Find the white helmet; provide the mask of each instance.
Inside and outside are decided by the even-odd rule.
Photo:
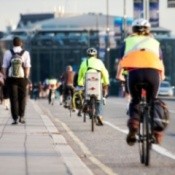
[[[139,19],[135,19],[132,24],[132,27],[145,27],[150,28],[151,26],[149,22],[150,21],[145,20],[147,19],[140,18]]]
[[[87,53],[89,56],[93,56],[97,55],[97,50],[94,48],[89,48],[88,50],[87,48]]]

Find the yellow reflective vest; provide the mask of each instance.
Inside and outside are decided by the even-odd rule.
[[[81,63],[80,68],[78,74],[78,85],[80,86],[84,86],[85,80],[85,75],[87,71],[91,71],[92,72],[97,71],[101,72],[102,78],[101,82],[102,80],[103,85],[109,85],[109,75],[107,69],[105,67],[104,63],[99,59],[95,57],[91,57],[86,60],[85,60]],[[90,68],[89,70],[87,69]]]

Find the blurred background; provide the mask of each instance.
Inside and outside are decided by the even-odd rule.
[[[175,85],[175,60],[175,19],[175,0],[122,0],[118,1],[114,0],[90,0],[86,1],[78,0],[32,0],[28,1],[20,0],[13,0],[12,2],[1,0],[1,4],[0,8],[1,12],[0,30],[0,63],[2,64],[3,52],[11,47],[11,41],[14,36],[19,36],[24,42],[24,47],[31,52],[32,65],[31,80],[33,83],[42,82],[46,79],[52,77],[59,78],[67,65],[72,65],[75,71],[77,71],[82,60],[86,58],[86,51],[88,47],[94,47],[98,49],[98,55],[101,60],[103,60],[109,72],[111,81],[110,92],[111,95],[119,95],[119,82],[115,79],[116,69],[120,47],[120,45],[123,41],[124,37],[131,33],[131,25],[134,18],[145,18],[149,20],[152,26],[151,30],[155,38],[159,40],[163,51],[164,61],[166,69],[166,79],[170,84]]]

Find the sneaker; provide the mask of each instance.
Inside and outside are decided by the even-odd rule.
[[[136,142],[136,132],[134,131],[130,131],[127,136],[126,139],[126,141],[129,146],[133,146]]]
[[[79,111],[77,115],[80,117],[82,116],[81,112]]]
[[[102,126],[103,124],[103,120],[102,116],[97,116],[97,124],[98,126]]]
[[[17,121],[13,121],[12,124],[13,125],[17,125],[19,123]]]
[[[25,122],[25,121],[24,117],[20,117],[19,120],[20,123],[24,124]]]

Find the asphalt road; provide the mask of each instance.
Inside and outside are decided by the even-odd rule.
[[[47,113],[58,128],[61,134],[65,137],[67,141],[77,154],[87,165],[96,175],[110,174],[127,175],[174,175],[175,169],[175,116],[174,118],[175,111],[174,106],[175,102],[174,99],[168,100],[164,99],[167,103],[170,111],[171,117],[171,121],[168,127],[165,132],[164,140],[161,146],[153,145],[153,148],[151,152],[151,165],[148,167],[146,167],[139,162],[139,153],[138,144],[136,144],[132,147],[128,146],[125,141],[126,137],[127,129],[126,124],[128,117],[126,114],[126,100],[122,98],[112,97],[107,99],[107,104],[105,105],[104,118],[105,122],[104,126],[96,126],[94,134],[91,131],[91,124],[89,118],[85,124],[82,117],[78,117],[74,112],[70,118],[69,111],[60,106],[57,100],[53,106],[48,104],[47,100],[40,100],[36,101],[44,112]]]

